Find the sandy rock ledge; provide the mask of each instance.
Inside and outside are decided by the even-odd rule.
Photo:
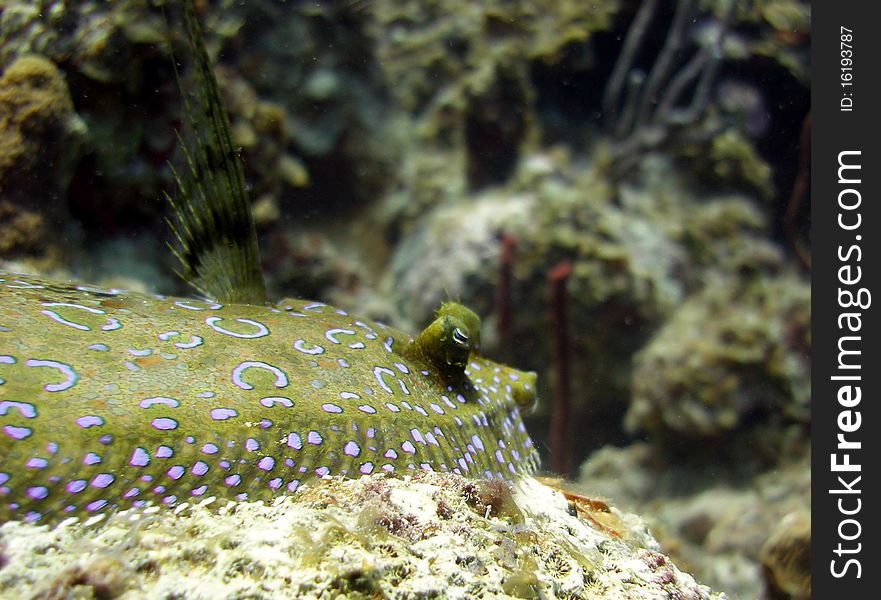
[[[680,570],[664,555],[640,518],[611,509],[590,514],[557,491],[526,477],[511,489],[504,483],[471,481],[451,474],[422,473],[405,479],[375,475],[356,480],[331,479],[304,488],[292,497],[281,497],[270,506],[259,503],[214,503],[152,514],[119,513],[103,523],[68,525],[54,528],[11,522],[0,526],[0,598],[243,599],[300,598],[506,598],[725,599]]]

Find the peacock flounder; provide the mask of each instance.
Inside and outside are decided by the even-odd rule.
[[[321,303],[292,300],[269,306],[266,301],[253,221],[241,169],[192,3],[184,2],[182,14],[199,93],[197,107],[182,94],[193,143],[182,145],[187,177],[176,175],[181,197],[171,201],[175,216],[172,225],[184,278],[211,301],[152,296],[57,282],[28,275],[0,272],[0,522],[15,519],[47,523],[129,507],[172,506],[208,496],[256,500],[293,492],[308,479],[428,469],[503,480],[536,469],[539,457],[521,419],[521,411],[534,403],[535,374],[504,367],[480,356],[479,317],[458,303],[443,303],[433,322],[417,337]]]
[[[86,515],[114,507],[178,504],[204,495],[257,500],[292,491],[309,478],[431,469],[478,477],[503,478],[535,469],[538,456],[519,415],[533,400],[534,373],[520,372],[482,358],[471,348],[477,316],[459,305],[445,304],[434,322],[417,339],[383,324],[356,318],[325,304],[292,300],[273,306],[230,305],[99,289],[0,272],[0,522],[15,518],[38,521]]]

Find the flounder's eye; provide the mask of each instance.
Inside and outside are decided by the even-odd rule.
[[[438,341],[439,345],[439,350],[445,364],[458,368],[464,368],[468,361],[471,350],[471,346],[466,326],[457,319],[450,316],[441,316],[435,321],[440,321],[442,333]]]
[[[473,312],[462,306],[454,303],[446,303],[438,310],[435,320],[416,337],[404,353],[410,356],[423,360],[447,375],[461,375],[472,352],[477,352],[479,345],[479,319]]]
[[[456,327],[453,332],[452,336],[453,342],[460,346],[469,346],[469,338],[468,334],[458,327]]]

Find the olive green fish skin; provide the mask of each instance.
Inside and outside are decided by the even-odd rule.
[[[516,371],[473,354],[463,372],[447,372],[405,352],[412,337],[382,324],[352,317],[341,310],[318,303],[287,301],[276,307],[232,305],[104,290],[0,271],[0,523],[13,519],[53,523],[70,516],[84,517],[110,509],[159,505],[172,506],[210,496],[253,501],[291,492],[310,479],[330,475],[355,476],[382,471],[404,473],[420,469],[448,470],[474,477],[509,478],[538,468],[537,452],[520,418],[520,408],[533,400],[534,374]]]

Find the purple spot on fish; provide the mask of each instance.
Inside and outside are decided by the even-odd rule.
[[[283,482],[282,478],[274,478],[268,482],[268,487],[271,489],[276,490],[280,488]]]
[[[233,474],[225,478],[224,482],[227,486],[232,487],[239,485],[241,481],[241,477],[237,474]]]
[[[87,482],[84,480],[75,480],[68,483],[66,487],[67,492],[74,494],[82,492],[87,486]]]
[[[6,483],[10,479],[10,475],[7,473],[0,472],[0,485],[2,485]]]
[[[123,326],[116,318],[108,317],[108,323],[100,327],[104,331],[111,331],[119,329]]]
[[[232,371],[231,378],[234,384],[241,389],[248,390],[254,389],[254,386],[246,382],[242,378],[242,374],[248,369],[255,368],[267,370],[274,374],[276,378],[274,384],[278,388],[286,387],[288,384],[288,379],[285,373],[279,368],[264,362],[258,361],[245,361],[236,366]]]
[[[341,342],[335,338],[338,335],[355,335],[355,332],[353,330],[338,328],[334,328],[326,331],[324,335],[327,340],[335,344],[340,344]]]
[[[75,420],[76,424],[85,429],[95,426],[100,426],[104,424],[104,420],[100,417],[91,415],[76,418]]]
[[[146,409],[154,405],[165,405],[171,408],[176,408],[181,404],[177,399],[159,396],[144,399],[139,402],[139,407]]]
[[[418,429],[414,428],[410,430],[413,440],[416,442],[424,444],[425,442],[423,437],[421,433]]]
[[[366,405],[361,405],[357,408],[361,411],[367,414],[374,414],[377,412],[376,409],[369,405],[364,404]]]
[[[314,472],[318,477],[322,478],[328,475],[330,471],[329,467],[323,466],[322,467],[316,468]]]
[[[416,450],[413,444],[408,440],[401,444],[401,449],[406,453],[413,454],[417,451]]]
[[[353,441],[348,441],[345,445],[343,450],[345,454],[349,456],[356,457],[360,455],[361,449],[359,445]]]
[[[267,408],[272,408],[276,404],[280,404],[288,408],[292,407],[294,404],[289,398],[283,397],[264,397],[258,402],[263,406]]]
[[[35,418],[37,414],[36,408],[32,404],[23,402],[13,401],[2,401],[0,404],[0,416],[5,416],[10,408],[17,408],[22,417],[29,419]]]
[[[54,384],[48,384],[44,386],[44,390],[48,392],[59,392],[69,389],[75,385],[79,378],[70,365],[50,360],[43,360],[29,359],[25,361],[25,365],[29,367],[47,367],[56,369],[66,378],[62,383]]]
[[[213,420],[225,420],[237,416],[238,414],[236,410],[227,408],[218,408],[210,410],[210,415]]]
[[[100,488],[102,489],[107,487],[115,480],[114,476],[108,473],[100,473],[93,478],[90,485],[95,488]]]
[[[31,436],[33,432],[32,429],[25,427],[20,427],[8,425],[4,425],[3,429],[6,434],[13,439],[20,440],[25,439]]]
[[[258,450],[260,446],[257,440],[252,438],[248,438],[245,444],[245,448],[249,451],[254,451]]]
[[[345,399],[343,400],[356,399],[360,399],[360,396],[358,394],[351,392],[344,391],[339,393],[340,398]]]
[[[290,492],[294,492],[298,488],[300,481],[298,480],[294,480],[287,484],[287,490]]]
[[[34,468],[41,469],[47,467],[48,463],[47,459],[37,457],[33,457],[26,462],[25,465],[28,468]]]
[[[390,411],[395,413],[400,412],[401,409],[397,406],[390,402],[387,402],[385,405]]]
[[[425,434],[425,438],[428,443],[439,447],[439,444],[437,440],[434,435],[430,432],[426,432]]]
[[[169,447],[164,445],[160,445],[156,450],[155,455],[158,458],[168,458],[173,457],[174,453],[173,449]]]
[[[105,434],[98,438],[98,442],[103,445],[107,445],[111,444],[113,440],[113,436],[110,434]]]
[[[503,456],[501,450],[496,450],[495,453],[496,458],[499,463],[504,465],[505,461]]]
[[[393,390],[384,382],[383,376],[386,375],[394,377],[395,373],[391,370],[387,368],[379,366],[375,366],[373,369],[373,372],[375,379],[382,389],[386,391],[389,394],[394,394]]]
[[[95,512],[100,510],[106,506],[107,501],[103,499],[99,499],[90,503],[86,505],[86,510],[89,512]]]
[[[44,486],[36,486],[28,488],[27,493],[28,497],[35,500],[42,500],[48,496],[48,489]]]
[[[307,437],[307,443],[314,445],[318,445],[322,443],[323,439],[321,435],[317,432],[313,430],[308,432]]]
[[[257,464],[258,468],[264,471],[269,471],[273,469],[275,465],[275,459],[268,456],[261,459]]]
[[[389,449],[385,452],[384,457],[385,457],[393,460],[398,458],[398,456],[397,452],[393,449]]]
[[[318,345],[315,345],[308,349],[305,345],[305,340],[301,339],[297,339],[293,344],[293,348],[303,353],[311,355],[315,355],[324,353],[324,348]]]
[[[481,451],[485,451],[485,448],[480,437],[475,434],[471,436],[471,440],[475,448]]]
[[[185,471],[184,467],[180,465],[175,465],[166,471],[167,476],[175,480],[180,479],[183,475]]]
[[[172,430],[177,428],[178,423],[174,419],[163,417],[158,418],[154,418],[150,424],[156,429],[162,431]]]
[[[218,464],[219,464],[219,466],[225,470],[229,469],[231,465],[229,461],[225,460],[221,460]]]
[[[338,414],[343,412],[342,408],[334,404],[330,403],[324,403],[321,407],[325,412],[333,414]]]
[[[102,462],[102,458],[97,454],[93,452],[88,452],[84,457],[82,463],[88,465],[92,465],[97,464]]]
[[[359,472],[363,474],[369,474],[373,471],[374,467],[373,463],[371,462],[366,462],[361,464],[359,468]]]
[[[138,488],[132,487],[134,488],[131,488],[123,494],[123,498],[129,499],[136,496],[140,493],[140,489]]]
[[[197,462],[193,464],[191,472],[197,476],[201,476],[208,472],[209,466],[205,462],[201,461],[197,461]]]
[[[245,334],[235,332],[216,325],[216,323],[223,320],[223,318],[215,316],[205,318],[205,323],[215,331],[219,333],[233,337],[245,339],[253,339],[263,337],[269,335],[269,331],[267,327],[259,322],[243,318],[235,318],[234,321],[258,328],[256,332]]]
[[[46,450],[48,453],[53,455],[57,453],[59,447],[57,443],[53,442],[49,442],[46,447]]]
[[[191,491],[191,495],[194,496],[200,496],[206,493],[208,488],[205,484],[196,488]]]
[[[299,450],[303,447],[302,440],[299,434],[292,432],[287,437],[286,446]]]
[[[434,412],[440,415],[446,414],[445,413],[444,409],[437,404],[432,402],[429,406]]]
[[[138,447],[132,453],[132,457],[129,459],[128,464],[133,467],[145,467],[150,464],[150,456],[147,451],[142,448]]]

